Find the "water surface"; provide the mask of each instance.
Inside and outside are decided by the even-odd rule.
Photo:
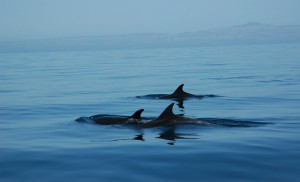
[[[0,54],[0,165],[0,181],[143,181],[298,181],[300,177],[300,112],[300,44],[278,44],[274,45],[231,46],[187,48],[65,52],[23,53]],[[183,103],[184,109],[174,105],[174,112],[193,118],[214,118],[269,123],[258,127],[216,127],[182,126],[171,128],[157,128],[140,130],[119,126],[105,126],[88,123],[74,122],[77,117],[99,114],[131,115],[136,109],[144,108],[143,117],[156,117],[173,101],[165,100],[137,99],[138,95],[172,93],[181,82],[185,84],[185,91],[196,94],[215,94],[223,97],[196,99],[189,99]]]

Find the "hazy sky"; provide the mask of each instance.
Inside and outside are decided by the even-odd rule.
[[[195,31],[213,28],[226,27],[242,24],[253,21],[256,21],[267,24],[282,25],[291,25],[300,24],[300,0],[0,0],[0,41],[58,37],[73,36],[86,36],[135,33],[174,33]]]

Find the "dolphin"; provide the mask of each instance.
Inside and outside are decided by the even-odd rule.
[[[142,123],[138,125],[141,128],[150,128],[162,126],[170,126],[184,124],[190,124],[205,125],[209,125],[209,123],[201,120],[199,119],[195,119],[184,117],[177,115],[174,114],[172,110],[173,110],[174,103],[172,103],[161,113],[159,117],[153,120],[146,123]]]
[[[140,128],[150,128],[166,126],[186,125],[189,124],[203,126],[214,126],[233,127],[256,127],[265,125],[271,123],[263,122],[250,121],[240,120],[229,119],[207,118],[189,118],[178,115],[173,114],[173,109],[174,103],[171,103],[160,115],[160,116],[153,120],[151,120],[147,122],[143,122],[135,123]]]
[[[89,117],[89,119],[93,120],[95,123],[103,125],[123,124],[126,124],[137,123],[141,121],[141,114],[144,110],[145,109],[140,109],[135,112],[135,113],[130,116],[126,116],[110,115],[94,115]]]
[[[181,102],[189,98],[194,98],[201,99],[205,97],[217,97],[217,95],[210,94],[206,95],[197,95],[186,92],[183,89],[184,84],[182,84],[177,87],[177,88],[173,93],[169,94],[153,94],[142,96],[137,96],[137,98],[160,99],[170,99],[175,100]]]
[[[199,95],[200,96],[196,95],[195,95],[185,92],[183,89],[184,84],[182,84],[177,87],[177,88],[172,94],[161,96],[162,99],[177,99],[184,100],[186,98],[190,97],[194,97],[203,98],[203,96]]]

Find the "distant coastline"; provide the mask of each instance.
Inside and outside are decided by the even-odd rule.
[[[96,36],[66,37],[62,38],[40,39],[33,40],[13,41],[0,42],[0,53],[19,52],[36,52],[59,51],[75,51],[98,50],[121,49],[153,48],[182,47],[208,46],[227,45],[237,45],[287,43],[300,43],[300,25],[280,26],[271,25],[255,22],[251,22],[246,24],[225,28],[206,30],[176,34],[164,34],[152,33],[130,34],[118,35]]]

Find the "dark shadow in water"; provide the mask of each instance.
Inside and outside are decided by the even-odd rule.
[[[175,127],[167,127],[162,129],[164,130],[160,132],[156,138],[166,140],[168,141],[167,144],[172,145],[174,145],[175,144],[177,140],[186,139],[199,139],[199,136],[196,134],[195,134],[177,133]],[[144,134],[140,134],[136,135],[132,138],[128,138],[118,139],[110,140],[114,142],[117,141],[126,141],[131,140],[136,141],[140,141],[144,142],[145,141],[144,136]],[[96,142],[96,140],[91,140],[92,142]]]
[[[134,140],[145,141],[144,136],[143,138],[143,134],[138,134],[140,135],[136,135],[133,139]]]
[[[178,102],[177,105],[183,112],[184,109],[184,104],[183,106],[184,102],[183,100],[180,101],[176,101]]]
[[[144,134],[140,134],[136,135],[132,138],[118,139],[110,140],[113,141],[123,141],[126,140],[124,141],[132,140],[141,141],[145,141],[144,136]]]
[[[159,136],[155,138],[157,138],[171,141],[166,144],[173,145],[174,145],[176,141],[176,140],[181,139],[197,139],[199,138],[198,135],[194,134],[188,134],[180,133],[176,133],[176,128],[174,127],[170,127],[172,128],[166,128],[163,132],[159,133]]]
[[[160,132],[158,136],[155,138],[157,138],[169,141],[166,143],[173,146],[177,140],[182,139],[196,139],[200,138],[197,136],[199,135],[193,134],[177,133],[175,127],[171,127],[169,128],[164,128],[162,132]],[[145,141],[144,136],[144,134],[140,134],[136,135],[132,138],[122,139],[117,139],[111,141],[121,141],[128,140]]]

